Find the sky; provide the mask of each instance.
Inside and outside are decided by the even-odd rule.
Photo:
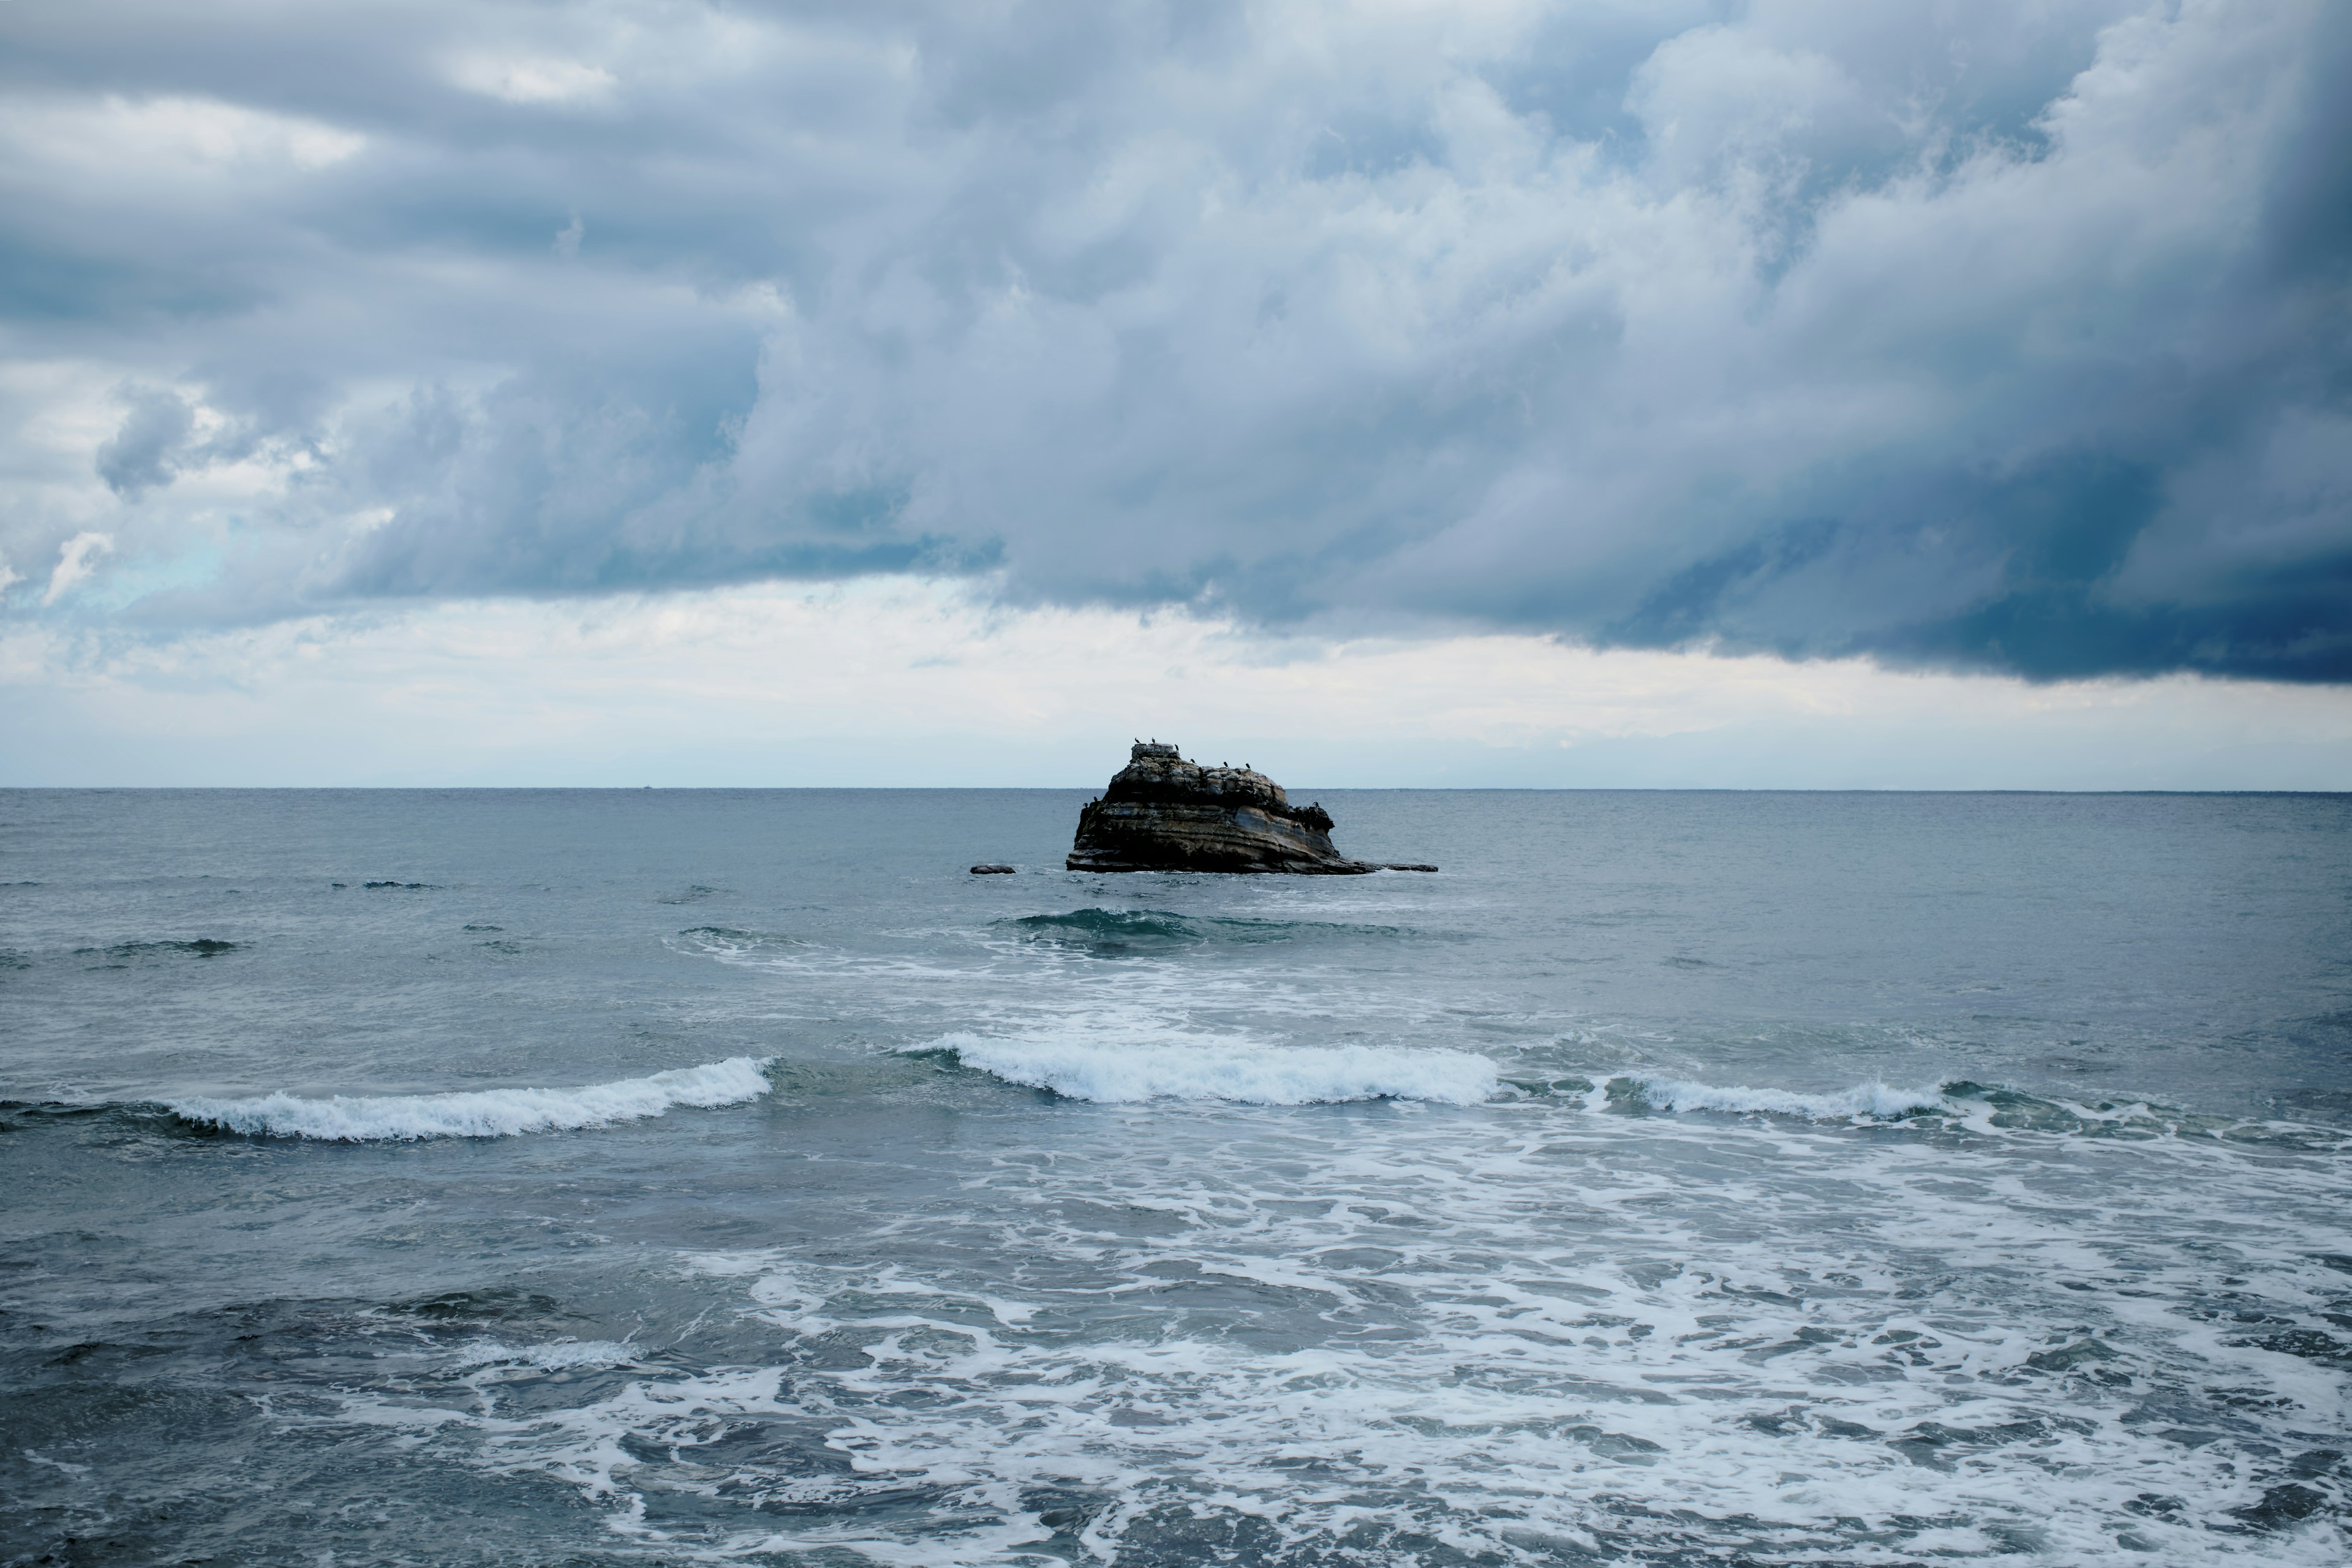
[[[1454,4],[491,4],[0,3],[0,784],[1096,784],[1143,732],[1309,784],[1752,787],[2352,788],[2352,7],[2323,1],[1458,0]]]

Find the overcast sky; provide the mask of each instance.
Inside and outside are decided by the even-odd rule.
[[[2319,0],[1314,4],[297,4],[17,0],[0,5],[0,783],[1098,783],[1139,730],[1335,785],[1402,783],[2352,787],[2352,6]]]

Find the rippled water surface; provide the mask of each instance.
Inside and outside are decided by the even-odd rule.
[[[7,793],[0,816],[0,1563],[2339,1563],[2352,1539],[2352,798],[1321,793],[1346,853],[1444,866],[1359,879],[1097,877],[1059,870],[1082,792]]]

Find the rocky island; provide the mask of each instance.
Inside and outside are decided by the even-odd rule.
[[[1330,840],[1331,818],[1318,804],[1294,807],[1279,784],[1249,768],[1210,767],[1184,760],[1174,744],[1138,741],[1127,766],[1113,777],[1104,795],[1083,808],[1067,869],[1105,872],[1182,871],[1356,875],[1384,869],[1435,871],[1434,865],[1365,863],[1340,856]]]

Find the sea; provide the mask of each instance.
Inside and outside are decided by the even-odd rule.
[[[2352,1548],[2352,796],[1318,791],[1344,853],[1443,868],[1349,877],[1072,874],[1061,868],[1086,791],[0,791],[0,1564],[2333,1564]]]

